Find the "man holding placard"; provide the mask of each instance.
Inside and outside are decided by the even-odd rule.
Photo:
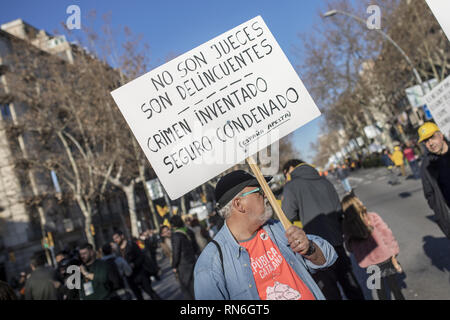
[[[224,246],[224,263],[237,267],[239,263],[230,252],[236,248],[244,248],[236,243],[233,232],[242,240],[242,234],[257,233],[268,242],[277,241],[267,254],[261,254],[251,266],[248,251],[243,274],[222,274],[220,288],[214,286],[210,262],[217,257],[212,246],[206,247],[197,267],[196,296],[201,299],[276,298],[280,288],[290,298],[324,299],[322,294],[307,271],[326,267],[332,264],[336,258],[335,250],[321,238],[311,237],[311,243],[302,230],[292,226],[283,213],[252,156],[316,118],[321,114],[306,88],[261,17],[258,16],[236,27],[115,90],[111,93],[155,172],[171,199],[176,199],[227,170],[236,164],[246,160],[282,224],[260,219],[265,209],[263,197],[256,199],[256,189],[249,190],[250,185],[233,184],[225,183],[218,199],[225,195],[228,201],[233,203],[228,223],[216,237]],[[258,280],[258,291],[251,270],[255,263],[268,263],[275,269],[274,263],[283,267],[283,277],[290,273],[289,284],[281,281],[265,282],[267,276],[276,274],[263,268],[261,275],[265,287],[262,291]],[[249,286],[246,291],[240,287],[243,282]],[[248,177],[238,183],[248,182]]]
[[[319,237],[305,234],[303,230],[295,226],[291,226],[285,231],[278,221],[270,220],[273,212],[256,178],[244,171],[235,171],[224,176],[218,183],[215,190],[216,199],[218,199],[219,213],[225,218],[225,225],[214,239],[215,243],[209,243],[197,261],[194,273],[196,299],[231,300],[321,300],[325,298],[309,273],[319,269],[330,267],[337,258],[336,252],[328,242]],[[270,181],[272,177],[265,177],[266,181]]]

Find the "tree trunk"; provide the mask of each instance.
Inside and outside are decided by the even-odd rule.
[[[95,203],[94,216],[97,215],[100,222],[100,226],[103,226],[103,218],[101,214],[100,204],[100,200],[98,197],[95,199]],[[105,240],[102,228],[100,227],[96,232],[98,236],[98,242],[102,245],[108,242],[107,239],[105,242]]]
[[[138,223],[136,208],[136,203],[134,193],[134,187],[135,185],[133,181],[131,184],[127,186],[123,186],[122,189],[124,192],[126,196],[128,204],[130,220],[131,228],[131,233],[132,237],[134,237],[139,238]]]
[[[151,219],[153,223],[154,228],[159,232],[159,224],[157,219],[157,215],[153,201],[151,198],[148,186],[144,179],[143,181],[142,179],[144,186],[144,188],[148,203],[150,210]]]
[[[153,227],[159,232],[159,225],[156,214],[157,215],[153,201],[150,194],[149,188],[146,182],[145,175],[145,170],[144,166],[139,165],[139,176],[142,183],[144,187],[144,189],[147,199],[148,205],[150,209],[150,215],[151,215],[150,219],[153,223]]]
[[[84,202],[82,198],[78,196],[76,196],[76,200],[81,210],[84,217],[84,232],[88,243],[89,243],[93,246],[95,251],[95,240],[91,232],[92,217],[92,213],[88,205]]]

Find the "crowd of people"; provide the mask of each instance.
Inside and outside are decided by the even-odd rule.
[[[169,220],[170,226],[162,225],[159,232],[149,229],[141,233],[139,238],[127,239],[122,231],[116,229],[110,241],[97,250],[90,243],[84,243],[71,250],[61,250],[55,254],[56,268],[48,266],[45,254],[41,251],[35,253],[30,261],[30,273],[23,272],[9,284],[0,280],[0,299],[29,300],[144,300],[143,291],[153,300],[161,299],[152,286],[152,281],[160,281],[161,268],[158,264],[158,247],[170,262],[185,299],[194,299],[193,284],[193,269],[197,258],[201,251],[223,225],[223,220],[217,215],[211,214],[207,227],[200,223],[196,217],[187,217],[184,221],[180,216],[174,215]],[[73,277],[75,270],[79,270],[79,279]]]
[[[399,246],[390,228],[377,213],[369,210],[356,195],[348,180],[350,167],[344,165],[336,168],[336,174],[346,192],[342,201],[331,182],[313,166],[299,159],[293,159],[284,164],[283,171],[286,182],[283,189],[281,205],[290,225],[273,219],[273,210],[257,179],[245,171],[233,171],[220,179],[214,189],[218,208],[209,218],[208,223],[200,222],[197,217],[171,215],[168,225],[162,225],[158,233],[153,230],[145,230],[138,239],[128,239],[121,230],[116,230],[112,236],[111,241],[96,251],[90,243],[84,243],[74,250],[62,250],[55,255],[57,268],[47,267],[45,256],[40,253],[34,255],[30,262],[31,274],[21,273],[12,286],[0,281],[0,299],[55,300],[144,300],[144,292],[153,300],[161,300],[160,295],[153,289],[152,281],[160,281],[161,269],[158,262],[158,249],[167,258],[185,299],[203,299],[232,300],[236,299],[289,300],[361,300],[366,299],[354,273],[349,255],[353,254],[359,266],[364,269],[377,265],[380,271],[380,286],[376,291],[379,300],[389,299],[388,288],[398,300],[405,299],[398,283],[398,276],[404,271],[397,258],[400,253]],[[411,143],[396,148],[392,154],[383,149],[382,161],[391,174],[391,184],[398,184],[398,175],[405,175],[405,159],[409,165],[414,178],[422,178],[425,198],[435,214],[436,221],[446,236],[450,238],[450,157],[447,140],[435,124],[427,123],[419,129],[419,140],[427,150],[419,168],[419,154]],[[73,270],[79,270],[79,277],[73,277]]]

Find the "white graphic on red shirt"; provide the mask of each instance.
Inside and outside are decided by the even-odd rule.
[[[254,275],[258,273],[262,280],[278,269],[283,261],[283,257],[278,253],[276,249],[272,247],[270,250],[266,251],[266,254],[261,256],[257,258],[251,258],[251,264]]]
[[[276,281],[273,287],[267,287],[266,292],[266,299],[269,300],[298,300],[301,298],[301,294],[296,290],[288,286],[288,285],[277,282]]]

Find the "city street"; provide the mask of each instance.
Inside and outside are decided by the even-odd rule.
[[[350,183],[369,211],[377,212],[390,227],[400,246],[400,253],[398,258],[406,274],[401,277],[403,294],[407,300],[450,300],[450,242],[442,233],[438,226],[432,221],[432,212],[428,207],[423,194],[421,181],[401,177],[402,184],[395,186],[388,185],[387,169],[381,168],[362,170],[351,173]],[[173,273],[168,260],[164,258],[159,261],[162,271],[162,280],[153,282],[153,287],[163,299],[183,299],[178,283]],[[377,299],[376,294],[367,289],[366,283],[368,274],[356,264],[355,259],[351,257],[356,275],[367,299]],[[341,199],[345,192],[339,181],[335,180],[333,176],[328,176],[335,186]]]
[[[351,173],[349,180],[357,195],[362,201],[368,210],[379,214],[391,229],[399,244],[400,252],[398,259],[404,269],[406,277],[403,277],[402,291],[406,299],[450,299],[450,240],[446,238],[433,219],[433,213],[427,204],[423,194],[421,180],[417,180],[401,178],[402,184],[394,186],[388,184],[387,170],[383,168],[377,169],[361,170]],[[365,285],[368,274],[355,264],[355,270],[360,283],[365,289],[366,298],[370,298],[371,294]],[[341,198],[345,194],[340,182],[330,178],[336,187]]]

